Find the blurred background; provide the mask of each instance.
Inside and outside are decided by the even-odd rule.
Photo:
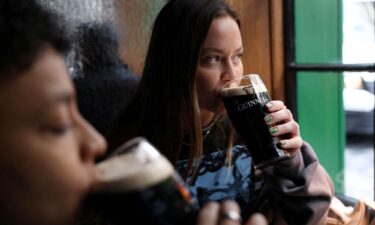
[[[374,195],[374,109],[375,100],[374,96],[375,76],[374,72],[343,72],[344,84],[343,97],[346,120],[346,133],[345,164],[345,192],[349,195],[359,198],[365,197],[373,199]],[[343,57],[342,59],[344,63],[375,63],[375,5],[374,1],[343,0]]]

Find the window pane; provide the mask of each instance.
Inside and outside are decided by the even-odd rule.
[[[375,0],[361,0],[363,1],[355,0],[343,0],[343,63],[375,63],[375,22],[374,18],[375,6]]]
[[[358,198],[366,197],[372,199],[374,198],[374,107],[375,103],[374,94],[374,89],[375,73],[363,72],[344,72],[344,87],[343,94],[344,108],[346,120],[346,137],[345,160],[345,194]],[[375,0],[343,0],[343,63],[375,63],[375,22],[374,18],[375,4]]]
[[[344,108],[346,120],[346,137],[345,160],[345,191],[347,195],[358,198],[367,197],[373,200],[374,188],[374,156],[373,147],[374,141],[374,107],[375,103],[374,94],[374,87],[375,73],[353,73],[344,73],[344,87],[343,94]]]

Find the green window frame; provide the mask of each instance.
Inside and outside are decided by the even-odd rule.
[[[341,64],[342,54],[342,0],[284,0],[283,4],[284,10],[284,34],[286,103],[295,116],[301,127],[301,136],[314,147],[321,163],[332,177],[336,192],[344,192],[344,160],[345,138],[345,114],[343,108],[343,99],[342,95],[343,85],[343,79],[342,72],[349,71],[375,71],[375,63],[365,64]]]

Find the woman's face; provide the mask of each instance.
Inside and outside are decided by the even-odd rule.
[[[32,224],[45,225],[70,224],[82,197],[89,189],[96,177],[96,172],[94,168],[94,159],[105,151],[106,145],[105,141],[80,115],[76,106],[74,90],[62,58],[52,48],[47,47],[38,57],[32,67],[15,78],[0,85],[0,186],[0,219],[6,224]]]
[[[241,59],[243,52],[243,48],[240,30],[238,25],[234,19],[229,16],[219,16],[213,20],[205,40],[201,48],[197,72],[197,89],[199,101],[199,104],[201,111],[208,111],[217,114],[224,114],[225,110],[219,94],[221,87],[229,81],[243,74],[243,67]]]

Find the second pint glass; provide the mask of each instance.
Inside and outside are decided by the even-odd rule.
[[[97,165],[99,172],[99,181],[92,193],[88,195],[84,206],[89,207],[89,212],[100,216],[108,224],[114,225],[133,224],[155,224],[176,225],[195,224],[195,220],[197,215],[197,207],[183,181],[175,171],[171,163],[151,145],[148,141],[143,138],[134,138],[125,143],[116,150],[111,157],[102,162]]]

